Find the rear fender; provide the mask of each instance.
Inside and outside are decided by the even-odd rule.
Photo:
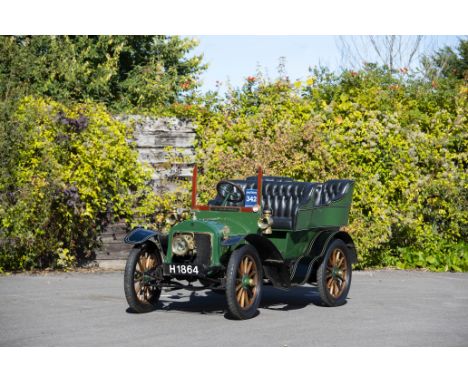
[[[341,231],[325,231],[320,234],[320,236],[313,247],[310,256],[314,258],[313,265],[308,275],[308,282],[316,282],[316,273],[319,267],[322,262],[327,249],[330,243],[335,239],[340,239],[345,243],[349,250],[351,258],[351,263],[353,264],[357,262],[357,251],[354,242],[351,237],[347,232]]]

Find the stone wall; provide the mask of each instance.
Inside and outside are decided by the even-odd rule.
[[[190,121],[183,121],[176,118],[154,118],[146,116],[139,116],[132,115],[119,118],[122,122],[133,125],[135,129],[134,136],[139,154],[139,158],[142,162],[149,163],[154,169],[153,180],[155,188],[166,186],[172,187],[171,179],[178,178],[190,178],[192,173],[195,153],[194,147],[195,131],[195,127]]]
[[[186,179],[191,178],[195,153],[194,147],[195,127],[190,121],[183,121],[176,118],[154,118],[146,116],[127,115],[116,117],[121,121],[134,127],[134,138],[139,154],[139,160],[152,166],[154,170],[152,182],[155,192],[166,192],[175,189],[174,180],[182,178]],[[131,247],[123,243],[123,239],[126,234],[125,224],[113,224],[102,234],[103,248],[96,253],[96,259],[101,268],[122,269]]]

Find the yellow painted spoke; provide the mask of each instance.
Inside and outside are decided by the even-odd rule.
[[[251,270],[254,263],[253,263],[251,260],[248,264],[246,271],[246,273],[249,273]]]
[[[345,257],[340,256],[338,261],[337,266],[339,267],[343,264],[344,258]]]
[[[242,289],[241,300],[241,304],[240,302],[241,307],[244,307],[245,303],[245,291],[246,290]]]
[[[145,269],[143,265],[143,259],[140,257],[138,261],[138,266],[139,264],[140,271],[144,272]]]
[[[242,286],[237,293],[236,297],[239,303],[240,303],[243,290]]]
[[[137,295],[141,289],[141,283],[139,282],[135,282],[134,285],[135,291]]]

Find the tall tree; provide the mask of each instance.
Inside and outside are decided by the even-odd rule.
[[[367,36],[340,36],[338,40],[338,46],[340,50],[344,66],[357,68],[361,67],[366,63],[375,63],[387,67],[391,70],[402,68],[411,68],[418,59],[424,40],[429,43],[430,38],[426,36],[410,36],[384,35],[376,36],[371,35]]]
[[[207,67],[202,62],[202,55],[189,55],[198,42],[192,39],[173,36],[0,36],[0,98],[4,101],[13,97],[34,94],[49,96],[61,102],[78,101],[87,99],[105,103],[113,108],[122,109],[134,107],[151,107],[155,105],[166,105],[180,100],[191,90],[198,86],[199,75]]]
[[[460,39],[458,45],[455,50],[452,47],[446,46],[440,49],[431,56],[425,56],[422,61],[423,67],[427,75],[432,78],[437,77],[442,77],[468,80],[468,39]]]

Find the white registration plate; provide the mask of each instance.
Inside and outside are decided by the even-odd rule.
[[[198,275],[199,273],[199,269],[197,265],[185,264],[166,264],[166,274],[173,275]]]

